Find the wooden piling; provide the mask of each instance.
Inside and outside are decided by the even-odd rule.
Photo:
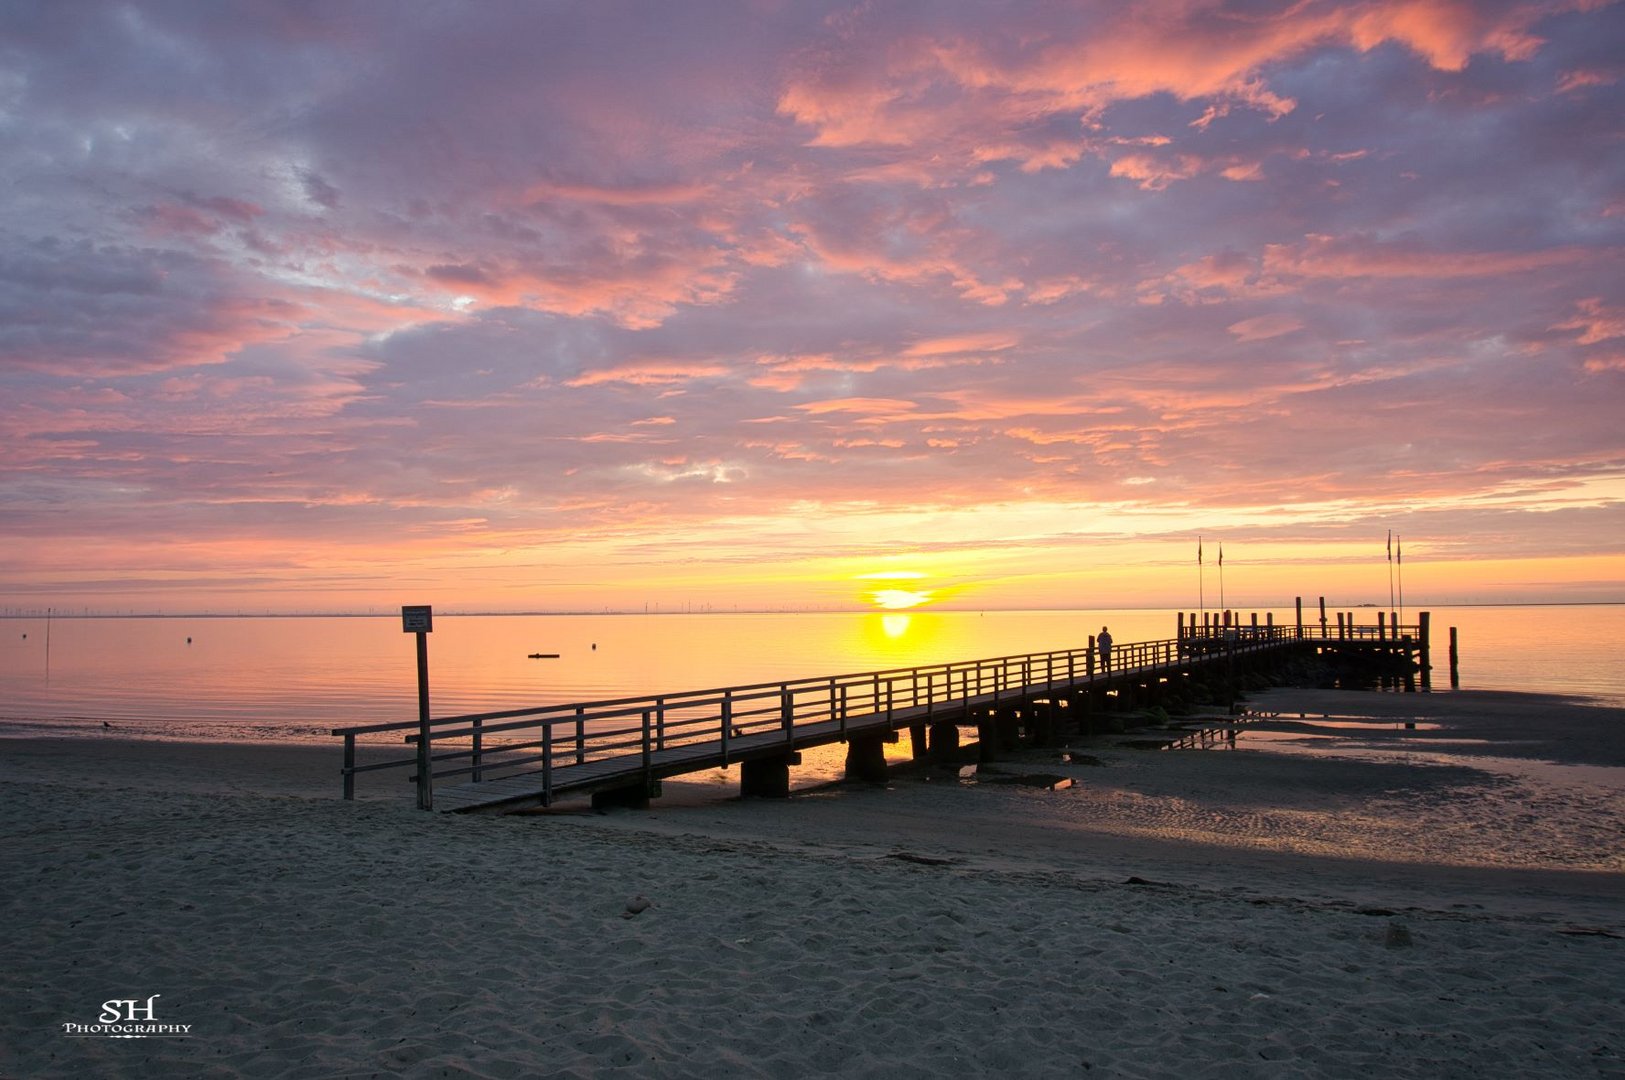
[[[885,734],[866,734],[853,737],[848,743],[845,764],[846,779],[875,783],[884,783],[889,776],[884,753]]]
[[[1457,627],[1451,626],[1449,630],[1448,660],[1449,664],[1450,684],[1452,689],[1459,689],[1458,644]]]
[[[1419,668],[1421,677],[1422,687],[1427,690],[1431,690],[1430,624],[1431,612],[1423,611],[1418,613],[1418,630]]]
[[[798,764],[800,760],[799,752],[743,761],[741,768],[741,795],[745,797],[787,798],[789,794],[789,771],[792,764]]]

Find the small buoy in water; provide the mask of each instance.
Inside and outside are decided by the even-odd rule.
[[[192,644],[193,638],[189,636],[186,638],[186,642],[188,645]]]
[[[598,645],[594,642],[591,647],[593,651],[596,651]]]

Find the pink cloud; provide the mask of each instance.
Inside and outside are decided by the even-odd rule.
[[[1304,326],[1302,321],[1294,317],[1276,313],[1248,318],[1229,325],[1226,329],[1241,342],[1249,342],[1272,339],[1300,329]]]
[[[667,359],[642,359],[586,372],[567,381],[566,385],[573,387],[587,387],[612,383],[622,383],[638,387],[665,386],[684,383],[690,380],[713,378],[727,375],[730,369],[720,363]]]
[[[1579,331],[1576,341],[1583,345],[1591,345],[1625,336],[1625,305],[1609,305],[1601,297],[1590,297],[1576,301],[1578,314],[1570,319],[1553,325],[1551,329]]]
[[[1280,279],[1301,278],[1476,278],[1533,272],[1582,261],[1588,256],[1582,249],[1552,248],[1529,251],[1457,251],[1429,250],[1413,245],[1380,241],[1361,236],[1341,237],[1312,234],[1296,245],[1272,244],[1264,248],[1262,270],[1265,275]]]

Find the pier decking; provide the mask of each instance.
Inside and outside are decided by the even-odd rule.
[[[777,797],[787,793],[789,769],[806,747],[845,742],[848,775],[866,779],[885,778],[884,745],[908,729],[916,753],[950,761],[957,751],[960,725],[975,726],[982,742],[997,738],[1001,726],[1037,742],[1083,727],[1092,713],[1110,706],[1155,704],[1168,691],[1203,680],[1227,681],[1237,669],[1305,648],[1374,648],[1426,654],[1426,615],[1417,627],[1358,628],[1339,617],[1335,638],[1328,627],[1283,626],[1189,621],[1181,614],[1178,638],[1115,645],[1109,670],[1100,663],[1092,636],[1087,648],[651,696],[566,704],[335,729],[344,740],[343,797],[353,798],[358,773],[409,767],[423,808],[454,812],[511,810],[551,805],[565,795],[593,794],[595,801],[645,804],[666,777],[740,764],[742,793]],[[398,734],[413,747],[412,756],[358,766],[355,753],[357,737]]]

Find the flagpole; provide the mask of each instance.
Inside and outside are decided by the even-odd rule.
[[[1202,624],[1205,633],[1206,626],[1205,611],[1205,571],[1203,565],[1202,540],[1199,534],[1198,543],[1199,589],[1199,602]]]
[[[1393,531],[1388,529],[1387,552],[1388,572],[1390,588],[1390,599],[1389,612],[1396,612],[1395,601],[1395,589],[1393,555]]]
[[[1404,612],[1402,558],[1402,544],[1396,536],[1395,554],[1398,583],[1398,611],[1401,622],[1403,622]]]

